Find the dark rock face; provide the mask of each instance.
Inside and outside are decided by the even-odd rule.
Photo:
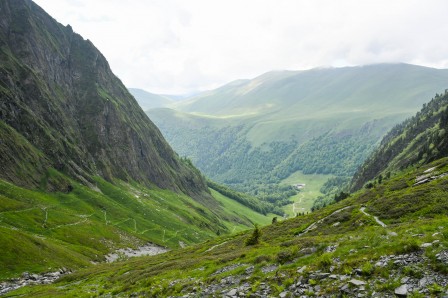
[[[122,83],[112,72],[107,61],[91,42],[74,33],[70,26],[65,27],[58,23],[30,0],[6,0],[0,2],[0,116],[2,137],[6,131],[18,138],[23,137],[23,147],[29,147],[36,152],[28,155],[26,160],[20,157],[21,146],[17,146],[19,152],[11,152],[12,146],[0,147],[2,154],[0,178],[25,186],[37,186],[40,178],[48,167],[52,167],[86,184],[90,183],[92,176],[97,175],[109,180],[116,178],[127,181],[131,180],[189,194],[194,197],[207,200],[208,191],[199,172],[181,161],[163,138],[160,132],[144,113]],[[31,162],[36,173],[31,174],[17,170],[18,163]],[[14,162],[2,163],[7,152]]]

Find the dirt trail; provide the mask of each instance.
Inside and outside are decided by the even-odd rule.
[[[315,222],[314,222],[309,226],[301,233],[297,236],[303,236],[301,235],[305,234],[314,229],[326,219],[344,210],[352,207],[353,206],[348,206],[343,208],[342,208],[335,211],[329,215]]]
[[[299,194],[301,195],[298,202],[293,203],[292,206],[292,210],[293,216],[297,216],[297,212],[295,212],[301,209],[304,210],[304,208],[300,208],[296,207],[296,204],[301,204],[302,202],[302,200],[304,196],[303,194]]]
[[[363,213],[367,216],[372,217],[374,218],[377,223],[383,227],[387,227],[387,225],[385,223],[378,219],[378,217],[374,216],[373,216],[365,211],[365,207],[361,207],[360,210]]]
[[[219,244],[213,246],[206,250],[205,252],[207,252],[211,251],[217,247],[221,246],[227,243],[229,241],[224,241],[226,242],[223,242]]]

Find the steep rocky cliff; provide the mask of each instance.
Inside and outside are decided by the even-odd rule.
[[[182,162],[166,142],[158,130],[141,109],[122,83],[112,72],[106,59],[89,40],[85,40],[68,26],[64,27],[30,0],[1,0],[0,5],[0,121],[0,178],[28,187],[38,187],[50,166],[86,184],[92,183],[91,177],[97,175],[111,181],[116,178],[128,181],[135,181],[148,185],[154,184],[159,187],[185,193],[204,201],[210,196],[200,173],[187,163]]]

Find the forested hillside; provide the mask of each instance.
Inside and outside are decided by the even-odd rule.
[[[296,171],[301,171],[306,174],[328,174],[346,177],[352,176],[388,130],[394,125],[415,113],[430,96],[445,89],[448,71],[403,64],[382,64],[368,66],[288,72],[271,72],[251,80],[236,81],[215,90],[209,91],[177,104],[171,109],[154,109],[147,112],[176,151],[182,156],[186,156],[211,179],[226,184],[232,188],[274,201],[281,205],[288,202],[284,192],[290,190],[279,188],[278,183]]]
[[[242,191],[257,197],[262,201],[272,202],[277,207],[289,203],[288,197],[296,193],[292,186],[281,186],[277,184],[281,178],[272,170],[287,157],[289,152],[293,151],[297,143],[276,142],[267,144],[261,147],[253,148],[245,137],[248,124],[234,125],[231,119],[216,119],[186,114],[167,109],[159,109],[149,112],[150,117],[155,121],[173,147],[177,149],[180,155],[189,157],[198,168],[214,180],[228,185],[237,190]],[[170,115],[175,115],[173,120]],[[171,126],[175,122],[175,128]]]
[[[360,188],[367,182],[376,178],[375,182],[381,183],[383,179],[388,178],[394,173],[413,165],[421,165],[448,155],[448,91],[442,94],[438,94],[428,103],[423,105],[423,108],[414,116],[392,128],[390,132],[383,138],[379,147],[366,161],[359,169],[356,173],[351,184],[352,191]]]

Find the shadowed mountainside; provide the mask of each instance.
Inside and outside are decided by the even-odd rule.
[[[203,199],[209,196],[206,185],[199,173],[182,162],[166,142],[156,127],[144,113],[122,83],[112,72],[107,61],[91,42],[74,33],[70,26],[63,27],[31,1],[1,1],[0,12],[1,17],[0,28],[0,114],[2,133],[6,138],[20,140],[20,145],[11,147],[9,142],[4,141],[0,177],[23,186],[38,186],[48,167],[52,167],[71,176],[84,183],[92,183],[91,176],[98,175],[110,181],[115,178],[143,183],[182,192]]]

